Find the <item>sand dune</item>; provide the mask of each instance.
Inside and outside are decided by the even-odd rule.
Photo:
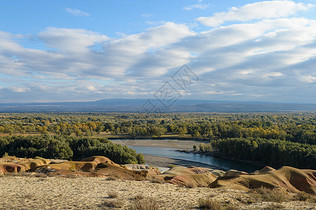
[[[154,177],[162,180],[166,182],[174,184],[179,186],[192,187],[206,187],[208,186],[216,179],[214,174],[203,168],[193,167],[186,168],[186,167],[177,166],[172,168],[164,173],[163,174],[154,176]]]
[[[301,169],[285,166],[278,170],[274,170],[270,168],[266,168],[254,174],[239,174],[233,175],[228,173],[214,181],[209,187],[216,188],[225,188],[243,190],[247,190],[255,188],[263,187],[270,188],[280,188],[285,189],[291,192],[296,192],[303,191],[312,194],[316,194],[316,170]]]
[[[267,167],[253,174],[236,171],[229,171],[224,174],[219,171],[196,167],[183,167],[177,166],[162,174],[152,168],[141,165],[119,165],[102,156],[95,156],[79,161],[71,161],[36,159],[27,159],[11,157],[0,158],[0,169],[2,173],[0,180],[0,209],[56,209],[60,208],[79,209],[109,209],[109,204],[118,206],[124,209],[129,209],[135,200],[135,195],[141,195],[144,199],[151,198],[150,202],[155,202],[163,209],[186,209],[199,208],[198,199],[211,199],[219,202],[223,205],[230,205],[243,209],[258,209],[271,208],[276,206],[288,209],[311,209],[316,208],[315,203],[303,202],[293,199],[296,195],[292,193],[302,191],[315,194],[315,170],[304,170],[288,167],[284,167],[278,170]],[[287,189],[287,200],[276,204],[271,201],[255,201],[249,189],[263,186],[269,188],[280,188]],[[111,192],[117,194],[116,198],[108,197]],[[22,171],[36,171],[26,173]],[[151,183],[159,181],[161,183]]]
[[[166,182],[181,186],[190,187],[204,187],[234,189],[247,191],[251,189],[263,187],[268,188],[282,188],[294,193],[301,191],[311,194],[316,194],[316,170],[300,169],[285,166],[278,170],[276,170],[270,167],[266,167],[261,170],[251,174],[243,172],[232,170],[225,173],[204,168],[196,167],[185,167],[177,166],[161,174],[157,169],[149,167],[145,167],[138,165],[130,166],[120,165],[115,163],[106,157],[100,156],[95,156],[79,161],[60,161],[56,163],[45,159],[27,159],[7,156],[9,157],[0,158],[0,173],[18,173],[28,171],[30,172],[35,171],[39,173],[43,173],[49,176],[98,177],[112,177],[127,180],[149,180],[156,179],[162,182]]]

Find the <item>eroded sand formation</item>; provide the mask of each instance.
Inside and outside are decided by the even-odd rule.
[[[177,166],[172,168],[164,173],[160,173],[158,169],[142,165],[120,165],[115,163],[106,157],[100,156],[95,156],[78,161],[51,160],[39,158],[33,159],[20,158],[9,156],[0,158],[0,174],[13,173],[20,173],[31,172],[51,176],[74,177],[108,177],[125,180],[154,180],[162,183],[166,182],[180,186],[191,187],[204,187],[232,189],[248,191],[248,190],[262,187],[269,188],[281,188],[294,193],[301,191],[311,194],[316,194],[316,170],[300,169],[285,166],[278,170],[268,167],[250,174],[243,172],[232,170],[226,172],[197,167],[185,167]]]

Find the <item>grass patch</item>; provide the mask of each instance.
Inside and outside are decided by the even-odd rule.
[[[99,206],[101,207],[116,208],[121,208],[123,207],[123,203],[120,201],[105,201]]]
[[[111,177],[107,177],[106,180],[107,181],[116,181],[118,179],[115,177],[109,176]]]
[[[159,204],[155,199],[151,198],[143,198],[141,199],[135,199],[133,204],[132,205],[130,209],[135,210],[158,210],[159,208]]]
[[[46,178],[47,178],[47,175],[43,173],[37,173],[36,172],[35,177]]]
[[[117,198],[118,197],[118,193],[114,191],[108,191],[107,193],[109,198]]]
[[[263,201],[276,202],[280,203],[286,201],[287,197],[286,192],[280,189],[271,189],[263,187],[259,188],[257,188],[250,191],[251,194],[254,199],[258,201]]]
[[[155,178],[154,178],[150,180],[152,183],[158,183],[162,184],[166,182],[165,181],[161,179]]]
[[[206,199],[201,199],[198,201],[199,207],[199,209],[216,210],[235,210],[240,209],[228,203],[222,204],[221,202],[208,198],[204,198]]]
[[[301,201],[306,201],[311,198],[311,195],[305,192],[301,191],[299,192],[295,195],[295,199]]]
[[[263,209],[268,210],[283,209],[284,207],[280,204],[276,203],[272,203],[270,204],[266,207]]]
[[[294,197],[295,200],[304,201],[314,203],[316,203],[316,196],[311,194],[306,193],[306,192],[301,191],[297,193],[296,194]]]
[[[28,199],[33,199],[36,197],[32,194],[26,194],[21,196],[23,197],[21,198]]]
[[[194,188],[195,187],[193,183],[189,183],[184,186],[187,188]]]
[[[136,195],[133,199],[134,200],[138,201],[144,199],[145,197],[141,194]]]
[[[225,209],[220,202],[210,199],[201,199],[198,201],[199,207],[200,209],[217,210],[223,210]]]
[[[241,196],[236,198],[236,200],[242,203],[247,205],[251,204],[256,203],[256,199],[251,196],[249,196],[249,197],[245,195],[241,195]]]
[[[78,178],[79,176],[75,174],[69,174],[65,176],[67,177],[65,178]]]

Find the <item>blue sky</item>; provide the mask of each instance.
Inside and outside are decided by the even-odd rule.
[[[49,0],[7,1],[2,0],[0,10],[0,102],[22,102],[87,101],[108,98],[153,98],[154,93],[184,64],[188,65],[200,80],[183,92],[183,98],[190,99],[290,102],[316,103],[316,4],[310,0],[295,1],[187,0],[156,1],[148,0],[137,1],[105,0],[93,0],[89,1],[77,0]]]

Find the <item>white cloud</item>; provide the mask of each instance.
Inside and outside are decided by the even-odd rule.
[[[265,73],[261,76],[264,78],[275,77],[279,77],[283,76],[283,73],[279,72],[268,72],[270,73]]]
[[[154,56],[146,56],[152,52],[159,52],[159,50],[162,50],[172,44],[177,42],[182,39],[188,37],[196,35],[186,26],[169,22],[161,26],[151,28],[141,33],[128,36],[106,43],[105,43],[103,47],[104,51],[102,58],[106,60],[106,62],[102,61],[107,69],[112,69],[112,75],[123,75],[127,73],[129,75],[139,75],[138,71],[142,68],[136,68],[139,63],[143,63],[146,57],[150,59],[155,60]],[[164,73],[158,68],[152,68],[158,66],[152,62],[148,62],[151,66],[151,71],[147,72],[152,75]],[[168,65],[164,65],[165,69],[163,70],[165,71],[175,66],[171,61]],[[168,57],[161,57],[160,61],[164,62],[163,60],[164,58],[168,59]],[[176,63],[176,60],[172,61]]]
[[[82,29],[76,29],[56,28],[51,27],[49,28],[39,34],[39,38],[45,42],[48,46],[66,52],[70,52],[75,53],[84,52],[89,50],[88,47],[90,47],[97,43],[101,43],[110,39],[107,36],[97,33],[90,31],[89,31]]]
[[[183,7],[184,10],[188,10],[199,9],[203,10],[207,9],[210,5],[211,4],[204,4],[198,3],[200,4],[195,4]]]
[[[278,18],[287,17],[296,13],[299,11],[304,11],[312,7],[314,5],[310,4],[296,3],[293,1],[264,1],[245,5],[245,6],[238,8],[233,6],[228,12],[224,12],[216,13],[210,17],[201,17],[197,19],[201,24],[208,26],[214,27],[219,26],[225,22],[238,21],[245,21],[265,19]]]
[[[91,91],[95,91],[97,88],[94,86],[90,85],[86,87],[87,89]]]
[[[209,91],[204,91],[203,94],[212,95],[234,95],[234,96],[238,95],[242,95],[243,94],[237,93],[234,91],[219,91],[217,90],[213,91],[215,90],[211,90]]]
[[[312,100],[311,96],[316,88],[315,70],[316,62],[316,20],[299,17],[279,17],[254,20],[249,23],[234,23],[200,32],[194,32],[187,25],[168,22],[155,27],[151,27],[139,33],[124,36],[114,39],[102,34],[81,29],[55,28],[51,27],[44,30],[38,34],[34,34],[41,42],[54,50],[42,50],[23,47],[21,43],[26,36],[0,32],[0,94],[0,100],[11,100],[32,101],[36,100],[51,101],[79,100],[84,101],[104,98],[129,97],[135,98],[142,97],[149,97],[165,83],[182,64],[187,64],[200,79],[186,94],[193,98],[221,100],[259,100],[289,101],[294,100],[297,95],[306,100]],[[294,3],[294,7],[308,6]],[[239,9],[243,11],[246,6]]]
[[[11,87],[10,89],[14,92],[19,93],[23,93],[31,90],[29,89],[31,88],[25,87]]]
[[[312,83],[316,82],[316,77],[311,75],[307,75],[303,76],[300,76],[300,79],[305,83]]]
[[[82,11],[78,9],[68,8],[64,9],[67,10],[65,11],[75,16],[90,16],[90,14],[86,12]]]

